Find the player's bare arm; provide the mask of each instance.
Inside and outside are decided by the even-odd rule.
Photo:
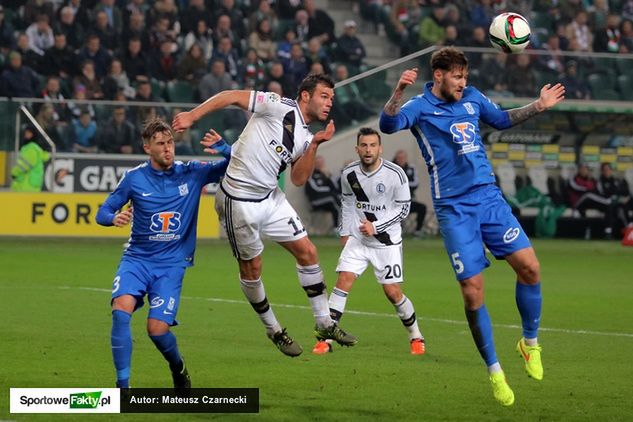
[[[314,170],[314,164],[317,150],[319,145],[330,140],[333,136],[335,132],[335,126],[333,120],[331,120],[324,129],[316,133],[307,149],[301,157],[292,164],[291,171],[291,180],[294,185],[301,186],[305,184],[312,174]]]
[[[125,210],[121,212],[116,214],[112,222],[114,226],[118,227],[122,227],[130,223],[132,216],[133,211],[132,207],[130,207]]]
[[[534,116],[556,105],[564,99],[565,89],[562,84],[559,83],[555,85],[547,84],[541,89],[541,91],[539,99],[522,107],[508,110],[510,120],[512,125],[515,125],[521,123]]]
[[[376,230],[373,224],[368,220],[362,220],[360,225],[359,228],[360,232],[365,236],[372,236],[376,234]]]
[[[413,69],[405,70],[402,74],[395,89],[393,94],[384,107],[384,111],[386,115],[394,116],[398,114],[402,105],[404,102],[404,90],[410,85],[412,85],[416,82],[418,69],[414,67]]]
[[[182,112],[177,114],[172,121],[172,128],[177,132],[181,132],[189,128],[198,120],[205,115],[232,105],[238,106],[245,110],[248,109],[251,91],[245,90],[230,90],[228,91],[223,91],[215,95],[188,112]]]

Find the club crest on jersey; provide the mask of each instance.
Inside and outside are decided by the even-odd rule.
[[[463,104],[464,107],[468,113],[468,114],[473,115],[475,114],[475,112],[474,108],[470,102],[467,102]]]
[[[180,235],[176,233],[180,227],[181,223],[181,213],[173,211],[164,211],[152,215],[151,220],[150,230],[156,234],[150,236],[149,239],[155,241],[168,241],[180,239]]]
[[[459,155],[470,153],[479,150],[479,146],[474,144],[476,137],[476,130],[474,124],[470,122],[461,122],[459,123],[455,123],[450,126],[450,131],[453,136],[453,142],[457,144],[462,145],[462,147],[458,152]]]
[[[184,196],[188,194],[189,193],[187,184],[183,184],[178,186],[179,190],[180,196]]]
[[[376,186],[376,190],[379,194],[383,194],[384,193],[386,189],[384,184],[382,183],[378,183]]]
[[[503,237],[504,244],[505,243],[510,243],[516,239],[517,239],[520,233],[520,229],[516,227],[515,228],[511,228],[506,231]]]

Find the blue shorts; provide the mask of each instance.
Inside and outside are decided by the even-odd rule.
[[[170,325],[178,325],[175,319],[178,310],[183,278],[187,267],[173,266],[158,266],[138,260],[125,259],[120,262],[112,287],[112,300],[123,295],[132,295],[137,301],[135,311],[144,305],[143,297],[147,295],[150,308],[148,318],[160,320]]]
[[[457,279],[461,281],[480,273],[491,264],[485,254],[484,244],[497,259],[501,259],[517,251],[531,246],[530,241],[496,185],[490,184],[477,187],[466,194],[456,197],[437,200],[434,205],[447,253]]]

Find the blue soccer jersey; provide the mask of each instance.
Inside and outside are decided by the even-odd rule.
[[[493,170],[487,156],[479,131],[479,120],[499,129],[505,129],[511,126],[507,111],[502,110],[474,87],[469,86],[464,89],[462,100],[455,102],[446,102],[431,93],[432,82],[425,84],[424,94],[414,97],[405,104],[396,116],[390,116],[382,112],[380,119],[380,129],[385,133],[393,133],[403,129],[410,129],[417,141],[427,165],[430,177],[432,197],[434,201],[444,198],[462,195],[474,187],[495,182]]]
[[[126,172],[116,188],[99,209],[96,219],[98,224],[110,227],[117,211],[130,201],[133,208],[133,219],[129,246],[124,253],[124,259],[128,257],[151,261],[159,264],[187,266],[193,265],[196,237],[199,202],[203,187],[207,184],[217,182],[226,171],[228,160],[223,159],[211,162],[202,162],[192,161],[184,163],[177,160],[169,171],[160,171],[153,169],[148,161]]]

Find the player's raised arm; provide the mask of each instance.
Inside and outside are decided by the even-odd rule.
[[[384,106],[384,113],[390,116],[394,116],[398,114],[400,108],[404,102],[404,92],[407,87],[414,84],[417,80],[418,68],[413,68],[404,71],[401,76],[391,97]]]
[[[227,90],[219,93],[208,99],[190,111],[178,113],[174,118],[172,122],[172,128],[177,132],[181,132],[189,128],[198,120],[205,115],[232,105],[238,106],[245,110],[248,109],[251,91],[245,90]]]
[[[312,174],[314,170],[315,160],[317,148],[321,143],[329,141],[333,136],[335,132],[335,126],[333,120],[330,120],[325,129],[316,133],[307,149],[301,157],[292,164],[291,171],[291,181],[296,186],[301,186],[305,184]]]
[[[515,125],[521,123],[530,118],[554,106],[563,100],[565,96],[565,89],[563,85],[559,83],[554,85],[546,84],[541,90],[539,99],[522,107],[512,109],[508,110],[508,113],[511,125]]]

